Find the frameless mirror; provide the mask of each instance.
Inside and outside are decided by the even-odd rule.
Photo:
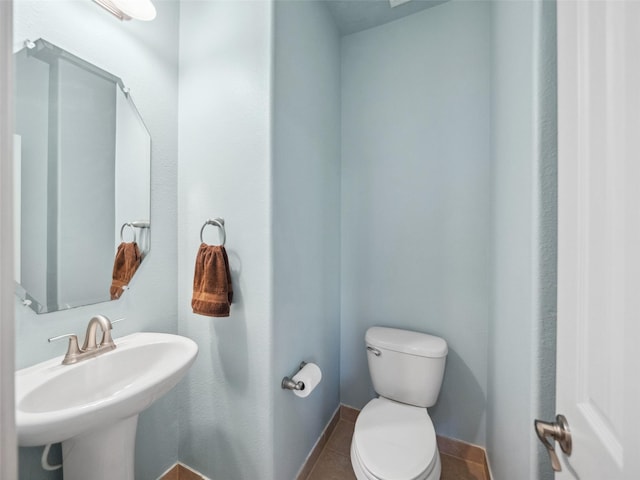
[[[16,272],[17,291],[22,300],[38,313],[50,312],[109,300],[115,252],[121,241],[137,241],[143,258],[149,249],[150,185],[150,135],[121,79],[40,38],[34,42],[27,41],[24,48],[15,54],[15,152],[14,159]]]

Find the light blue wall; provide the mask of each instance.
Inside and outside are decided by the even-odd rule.
[[[494,2],[492,12],[493,33],[492,37],[493,109],[492,113],[493,241],[493,285],[490,324],[487,434],[487,446],[494,479],[553,479],[548,459],[533,431],[533,418],[554,418],[556,278],[556,171],[556,39],[555,2],[528,1],[524,2]],[[518,448],[505,448],[506,442]]]
[[[272,3],[263,1],[190,1],[181,3],[180,40],[180,82],[178,192],[178,299],[179,333],[197,341],[201,351],[182,386],[179,410],[180,436],[180,460],[215,480],[270,479],[274,461],[273,428],[273,390],[280,386],[272,368],[273,296],[271,202],[271,129]],[[199,243],[199,231],[205,220],[218,215],[226,220],[227,248],[233,282],[234,295],[230,318],[211,318],[193,314],[190,307],[195,258]],[[215,227],[207,227],[204,240],[217,243]]]
[[[15,6],[15,49],[19,49],[25,38],[35,39],[42,37],[121,77],[131,89],[132,95],[150,131],[152,139],[152,154],[151,253],[146,257],[129,290],[119,301],[100,304],[40,316],[16,302],[16,360],[18,369],[64,353],[64,343],[47,343],[48,337],[71,332],[83,334],[90,316],[100,312],[113,319],[124,317],[128,319],[115,327],[114,338],[137,331],[175,332],[177,328],[176,311],[176,216],[178,37],[178,5],[174,2],[157,2],[158,18],[152,22],[121,22],[91,2],[77,1],[35,1],[17,0]],[[136,478],[141,480],[154,479],[177,460],[177,397],[175,392],[166,396],[140,416],[137,439]],[[60,478],[59,472],[47,473],[40,468],[41,449],[21,449],[20,478],[31,480]]]
[[[307,399],[296,398],[291,392],[276,388],[274,398],[274,440],[276,463],[273,478],[277,480],[293,479],[339,404],[340,318],[340,44],[338,32],[325,4],[317,1],[277,1],[275,5],[274,41],[273,160],[273,177],[274,318],[273,327],[274,376],[271,380],[276,386],[281,378],[293,372],[301,360],[312,361],[322,368],[323,380]]]
[[[446,338],[449,347],[444,383],[436,408],[430,409],[438,433],[482,445],[485,441],[485,428],[490,276],[490,109],[491,105],[490,4],[483,2],[449,2],[382,26],[342,38],[342,173],[341,400],[360,409],[374,396],[369,377],[364,342],[365,331],[371,325],[382,325],[428,332]]]
[[[555,189],[554,4],[545,2],[450,2],[392,23],[342,38],[339,66],[337,33],[319,2],[207,1],[156,2],[159,14],[155,22],[118,22],[89,2],[17,2],[16,47],[24,37],[45,37],[125,79],[152,135],[152,250],[126,295],[120,301],[40,316],[16,303],[18,368],[61,354],[64,346],[45,343],[48,337],[70,331],[81,332],[92,313],[128,318],[116,327],[116,336],[142,330],[178,332],[199,342],[200,354],[178,393],[168,395],[140,417],[136,479],[153,479],[178,458],[214,479],[292,479],[338,402],[338,377],[342,402],[361,408],[372,396],[363,341],[369,325],[388,325],[430,332],[445,338],[451,346],[442,394],[431,412],[439,433],[488,447],[495,478],[550,478],[546,461],[533,437],[532,418],[553,416],[553,367],[555,306]],[[235,294],[231,317],[216,319],[194,315],[190,308],[193,268],[201,223],[213,216],[225,217]],[[303,359],[318,362],[325,372],[322,385],[305,401],[279,389],[279,381]],[[32,480],[60,478],[39,469],[39,449],[21,450],[21,478]],[[505,439],[519,448],[503,449]],[[178,20],[180,69],[178,87]]]

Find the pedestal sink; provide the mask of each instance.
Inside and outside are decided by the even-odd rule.
[[[62,356],[16,372],[16,420],[19,446],[35,446],[62,442],[64,480],[134,480],[134,447],[138,414],[175,386],[193,362],[197,354],[197,345],[190,339],[176,335],[157,333],[136,333],[115,340],[117,348],[100,356],[72,365],[61,365]]]

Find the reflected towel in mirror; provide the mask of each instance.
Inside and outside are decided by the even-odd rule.
[[[110,292],[112,300],[119,299],[124,290],[123,288],[127,286],[134,275],[141,262],[141,256],[139,248],[136,242],[122,242],[118,247],[115,257]]]

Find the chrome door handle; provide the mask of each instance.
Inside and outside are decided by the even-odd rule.
[[[557,472],[562,470],[559,460],[555,451],[555,446],[551,443],[550,438],[558,442],[563,452],[570,457],[572,450],[572,439],[571,434],[567,420],[563,415],[558,414],[556,417],[556,422],[550,423],[535,419],[534,424],[537,436],[546,448],[550,457],[553,470]]]

